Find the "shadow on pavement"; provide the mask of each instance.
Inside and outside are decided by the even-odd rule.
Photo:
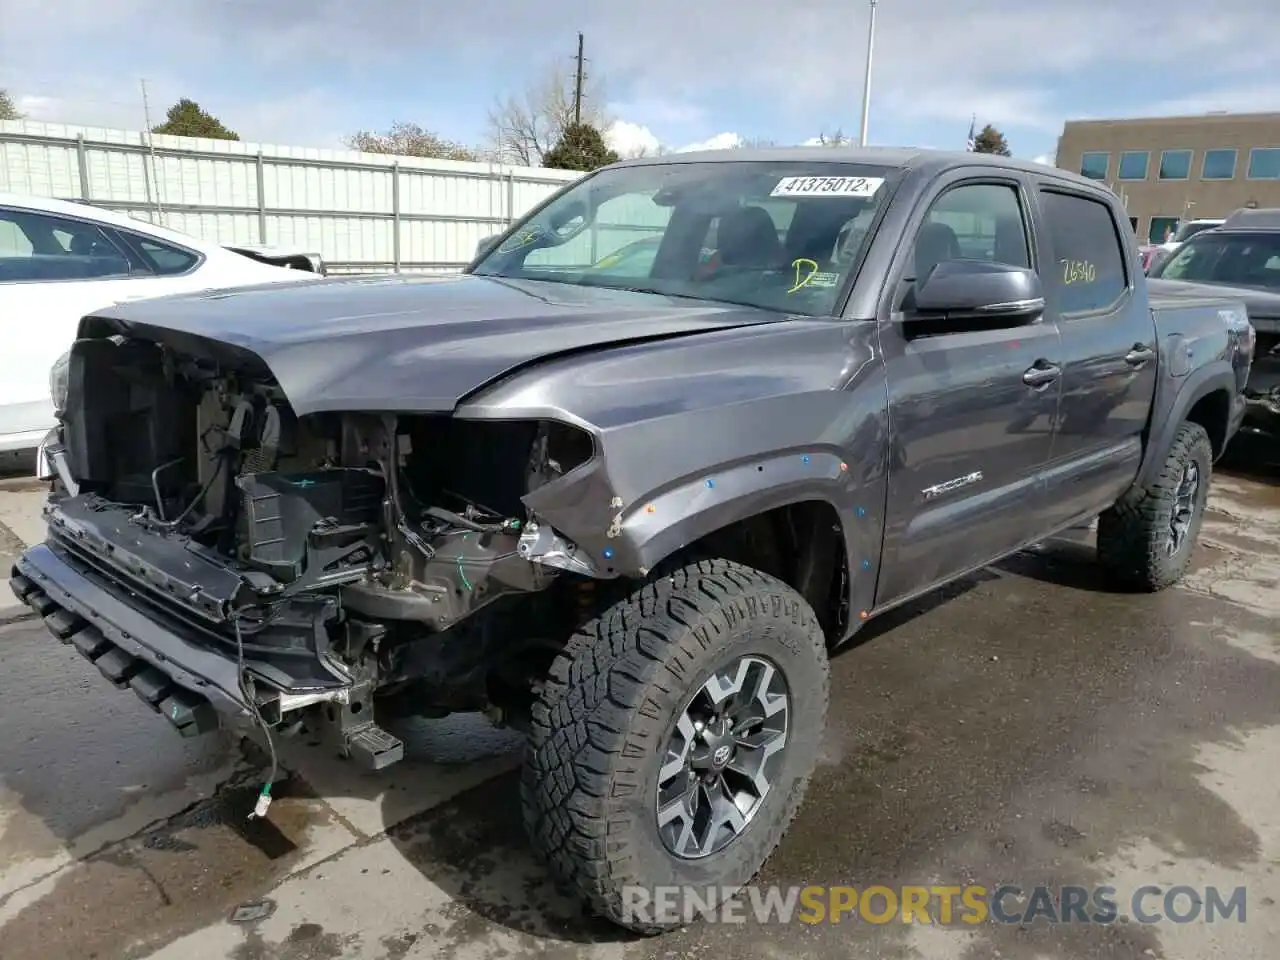
[[[449,894],[458,909],[473,914],[443,934],[445,939],[464,943],[482,931],[485,922],[494,924],[539,941],[549,940],[580,944],[628,942],[639,938],[603,920],[586,915],[577,901],[558,890],[531,850],[524,831],[520,811],[518,773],[513,772],[491,780],[433,810],[402,822],[388,831],[388,837],[411,864]]]
[[[870,642],[889,632],[902,628],[917,618],[925,615],[969,593],[985,583],[999,579],[999,575],[988,569],[983,569],[961,579],[939,587],[920,597],[878,616],[872,620],[844,645],[834,651],[832,656],[841,656]]]

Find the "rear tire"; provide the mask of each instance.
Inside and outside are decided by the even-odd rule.
[[[521,786],[525,824],[532,843],[556,879],[601,916],[642,934],[654,934],[692,920],[679,905],[665,913],[644,901],[658,887],[683,886],[705,897],[711,888],[732,895],[754,877],[795,817],[817,762],[829,699],[826,642],[815,613],[800,595],[773,577],[726,560],[696,562],[650,581],[578,631],[555,662],[536,701]]]
[[[1167,588],[1180,580],[1187,570],[1203,520],[1209,490],[1214,455],[1209,436],[1201,425],[1185,422],[1179,427],[1161,470],[1149,486],[1131,492],[1100,516],[1097,537],[1097,557],[1118,585],[1151,593]]]

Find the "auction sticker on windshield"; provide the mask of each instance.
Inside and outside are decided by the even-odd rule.
[[[869,197],[875,194],[884,182],[883,178],[838,176],[795,176],[782,178],[771,192],[771,197],[812,196]]]

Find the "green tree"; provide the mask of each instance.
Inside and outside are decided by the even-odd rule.
[[[477,151],[455,142],[446,139],[414,123],[396,122],[384,133],[360,131],[343,140],[350,149],[373,153],[464,161],[476,161],[480,159]]]
[[[0,89],[0,120],[18,120],[23,119],[23,115],[18,111],[14,102],[7,90]]]
[[[160,124],[152,127],[151,132],[157,134],[240,141],[239,135],[226,127],[215,117],[205,111],[193,100],[183,97],[167,111],[166,120]]]
[[[599,130],[589,123],[571,124],[567,125],[562,136],[553,148],[543,156],[543,166],[547,167],[587,172],[618,161],[620,155],[608,148]]]
[[[991,124],[987,124],[975,138],[974,143],[974,152],[992,154],[1003,156],[1012,156],[1008,144],[1003,134]]]

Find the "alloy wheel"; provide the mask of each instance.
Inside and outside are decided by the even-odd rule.
[[[1170,518],[1169,531],[1166,541],[1166,553],[1171,556],[1181,551],[1188,541],[1197,505],[1201,482],[1199,466],[1195,461],[1190,460],[1184,465],[1181,477],[1175,490],[1173,510]]]
[[[779,773],[787,744],[791,700],[786,680],[777,665],[762,657],[746,654],[711,675],[687,703],[666,746],[657,786],[656,813],[659,832],[666,849],[681,859],[699,859],[719,852],[744,832],[763,805]]]

